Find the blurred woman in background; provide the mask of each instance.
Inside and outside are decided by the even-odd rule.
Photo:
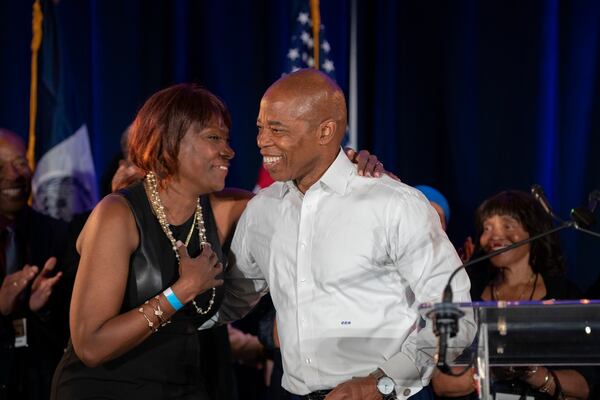
[[[474,301],[515,301],[579,299],[582,294],[567,277],[557,234],[553,234],[497,255],[479,265],[474,265],[468,270],[471,281],[471,296]],[[501,192],[484,201],[476,211],[476,223],[479,251],[489,253],[552,229],[553,225],[550,217],[533,197],[525,192],[509,190]],[[496,369],[493,390],[497,393],[509,393],[541,399],[558,399],[563,398],[588,399],[593,378],[586,368],[557,368],[538,365],[524,368]],[[473,373],[455,377],[438,372],[431,381],[437,398],[475,398]]]

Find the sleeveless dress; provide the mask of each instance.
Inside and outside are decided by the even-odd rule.
[[[224,290],[222,286],[217,289],[214,305],[207,315],[199,315],[191,303],[186,305],[172,316],[170,324],[162,327],[143,342],[125,354],[94,368],[86,367],[76,355],[70,342],[54,376],[51,399],[121,399],[130,398],[159,399],[212,399],[209,395],[214,384],[213,380],[229,374],[223,370],[230,362],[228,341],[218,340],[214,341],[218,347],[223,349],[224,354],[218,354],[214,347],[206,349],[206,332],[198,333],[197,328],[217,311],[222,301]],[[153,213],[141,181],[117,192],[127,200],[134,216],[140,237],[139,246],[130,258],[128,279],[121,312],[126,312],[142,304],[174,283],[178,277],[178,264],[170,243]],[[207,238],[221,262],[225,263],[208,197],[202,196],[201,201]],[[193,215],[183,225],[171,227],[175,238],[184,242],[193,222]],[[187,249],[191,257],[197,257],[200,251],[197,227],[195,228]],[[198,306],[205,310],[213,291],[209,290],[194,299]]]

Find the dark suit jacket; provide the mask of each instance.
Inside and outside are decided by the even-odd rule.
[[[8,393],[13,393],[14,385],[29,386],[31,385],[17,382],[27,378],[24,371],[32,366],[30,360],[35,360],[34,368],[45,368],[51,374],[63,351],[68,337],[68,314],[65,316],[65,302],[69,302],[70,294],[63,293],[66,285],[57,285],[46,307],[37,313],[29,311],[27,305],[30,292],[28,288],[22,295],[20,304],[12,315],[5,317],[0,315],[0,399]],[[15,228],[17,239],[17,251],[20,265],[30,264],[38,266],[41,270],[49,257],[56,256],[59,260],[56,269],[57,273],[61,268],[60,260],[64,253],[67,236],[67,224],[39,213],[27,206],[17,217]],[[11,320],[23,317],[27,319],[28,347],[23,349],[14,349],[14,333]],[[4,271],[0,271],[0,282],[4,280]]]

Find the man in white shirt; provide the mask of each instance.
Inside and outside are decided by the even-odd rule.
[[[324,397],[327,390],[327,400],[408,398],[428,383],[432,369],[416,363],[419,328],[419,303],[439,301],[448,276],[461,262],[441,227],[437,214],[419,191],[386,176],[376,179],[359,176],[340,148],[346,125],[346,105],[342,91],[330,78],[315,70],[301,70],[281,78],[268,89],[260,104],[257,141],[264,159],[264,166],[277,182],[251,200],[237,226],[231,249],[232,259],[226,282],[227,295],[215,319],[223,322],[241,318],[269,288],[275,306],[284,367],[283,386],[287,391],[312,399]],[[453,285],[456,301],[469,301],[469,279],[462,271],[456,277]]]

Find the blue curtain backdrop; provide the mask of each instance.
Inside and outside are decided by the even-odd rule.
[[[448,233],[457,245],[472,231],[473,211],[482,200],[505,187],[527,190],[532,183],[542,183],[558,213],[566,217],[570,208],[585,204],[587,192],[600,187],[600,111],[599,51],[600,3],[594,0],[482,1],[371,1],[358,1],[358,53],[359,145],[376,153],[388,168],[410,184],[431,184],[447,195],[453,211]],[[81,94],[79,101],[85,111],[97,172],[100,176],[119,149],[119,137],[145,99],[156,90],[180,81],[196,81],[222,97],[231,109],[233,120],[232,142],[237,154],[227,184],[252,189],[260,161],[255,142],[255,120],[261,94],[283,72],[294,21],[292,1],[171,1],[61,0],[56,8],[60,34],[73,66],[71,78]],[[26,136],[28,125],[31,23],[31,2],[2,0],[0,4],[0,125]],[[340,85],[347,91],[351,1],[321,0],[321,16],[326,28]],[[573,231],[563,235],[571,275],[585,288],[600,271],[599,242]]]

